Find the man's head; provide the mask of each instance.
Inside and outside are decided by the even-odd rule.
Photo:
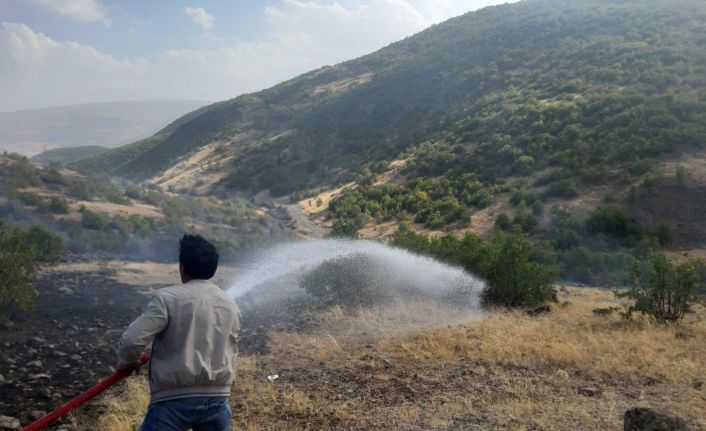
[[[198,235],[193,235],[185,234],[180,241],[180,250],[179,257],[182,282],[186,282],[192,279],[208,279],[212,278],[216,271],[218,265],[219,255],[217,249],[205,239]]]

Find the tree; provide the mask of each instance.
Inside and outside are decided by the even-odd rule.
[[[338,219],[333,223],[331,233],[330,231],[329,236],[335,238],[339,238],[358,239],[358,231],[356,226],[352,223],[348,221],[340,219]]]
[[[697,262],[689,262],[678,264],[669,261],[664,255],[655,254],[641,265],[635,263],[631,269],[633,285],[630,291],[615,293],[620,297],[627,297],[633,299],[634,303],[628,306],[624,314],[628,318],[635,312],[651,315],[660,323],[681,320],[694,298],[694,294],[698,285]]]
[[[36,260],[46,262],[59,260],[64,255],[65,251],[63,241],[61,237],[51,232],[45,228],[39,225],[33,225],[26,234],[26,241],[34,252]]]
[[[487,286],[483,293],[484,302],[516,307],[521,306],[534,306],[550,300],[552,291],[551,282],[555,275],[553,270],[531,260],[533,249],[527,236],[517,231],[511,234],[496,231],[487,249],[487,254],[482,261],[482,274],[487,282]]]
[[[8,227],[4,222],[0,221],[0,318],[4,317],[2,312],[10,306],[24,311],[31,306],[36,295],[30,281],[36,270],[35,265],[35,251],[30,245],[24,232],[20,229]]]

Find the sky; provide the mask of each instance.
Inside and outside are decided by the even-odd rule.
[[[266,88],[310,70],[364,55],[449,18],[487,6],[516,0],[0,0],[0,112],[82,103],[127,100],[167,99],[222,100]]]

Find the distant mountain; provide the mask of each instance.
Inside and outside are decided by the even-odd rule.
[[[78,147],[57,148],[45,151],[32,157],[31,160],[42,165],[46,165],[52,162],[59,162],[63,164],[67,164],[83,158],[91,157],[102,153],[109,150],[108,148],[100,146],[82,146]]]
[[[380,161],[410,156],[406,152],[427,142],[447,147],[444,156],[454,162],[436,166],[435,175],[462,169],[490,182],[551,168],[559,170],[554,180],[572,178],[579,182],[642,163],[661,155],[703,145],[706,132],[706,3],[702,0],[527,0],[514,4],[491,7],[455,18],[359,59],[313,71],[272,88],[212,105],[186,116],[149,139],[81,162],[82,168],[109,167],[113,173],[140,179],[163,175],[183,178],[182,172],[208,174],[204,181],[215,181],[233,189],[254,192],[267,188],[278,194],[344,182]]]
[[[157,131],[173,120],[208,103],[203,101],[183,100],[154,100],[150,101],[133,101],[72,105],[52,108],[27,110],[12,112],[0,112],[0,150],[30,155],[37,154],[47,149],[95,145],[106,147],[117,147],[149,136]]]

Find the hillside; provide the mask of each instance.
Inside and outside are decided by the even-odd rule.
[[[186,231],[201,233],[214,239],[226,259],[238,257],[237,253],[292,236],[288,220],[272,209],[255,207],[242,199],[221,200],[215,197],[201,197],[164,192],[155,187],[145,187],[128,183],[114,183],[104,176],[94,175],[86,176],[64,168],[58,162],[39,168],[25,157],[15,154],[1,154],[0,159],[0,221],[5,221],[12,225],[27,226],[38,224],[62,236],[69,252],[86,257],[114,256],[132,259],[171,259],[175,256],[169,244],[175,244],[179,236]]]
[[[401,228],[438,237],[449,231],[489,237],[495,229],[520,230],[540,245],[534,259],[558,269],[561,278],[620,286],[628,282],[630,262],[660,248],[674,254],[702,255],[706,245],[706,233],[700,220],[706,196],[706,36],[706,3],[694,0],[604,1],[526,0],[516,4],[491,7],[455,18],[359,59],[314,71],[264,91],[205,107],[179,119],[153,137],[76,163],[75,168],[145,179],[163,189],[184,191],[288,194],[307,213],[335,233],[387,239]]]
[[[100,154],[108,150],[106,147],[98,146],[81,146],[79,147],[75,147],[59,148],[48,150],[31,157],[31,161],[44,165],[54,162],[65,164],[73,162],[82,159]]]
[[[163,127],[172,120],[206,104],[208,102],[187,100],[154,100],[152,101],[134,101],[85,104],[9,112],[0,112],[0,150],[21,153],[25,155],[34,155],[48,149],[94,145],[109,147],[121,146],[149,136]]]
[[[437,167],[442,173],[458,166],[490,182],[551,167],[579,181],[596,179],[618,167],[645,163],[657,156],[702,145],[706,121],[705,84],[706,51],[703,26],[706,6],[699,0],[610,1],[528,0],[517,4],[486,8],[448,21],[374,53],[346,63],[317,70],[264,91],[213,105],[168,131],[156,135],[154,144],[137,149],[114,164],[113,173],[146,178],[157,176],[177,164],[196,165],[212,179],[237,190],[256,191],[270,187],[275,195],[354,179],[362,167],[395,158],[413,146],[429,142],[449,147],[456,164]]]

